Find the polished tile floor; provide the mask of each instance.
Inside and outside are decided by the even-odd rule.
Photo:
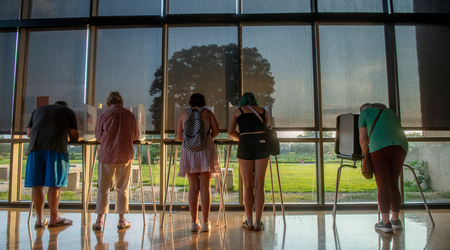
[[[61,211],[62,216],[73,219],[75,224],[69,227],[34,229],[35,215],[31,219],[31,226],[27,224],[28,210],[0,210],[0,249],[196,249],[340,249],[450,249],[450,210],[431,210],[437,227],[433,227],[425,210],[415,211],[408,210],[401,213],[401,219],[404,225],[404,230],[380,234],[374,231],[373,227],[378,218],[376,211],[348,212],[338,212],[335,231],[333,227],[332,216],[330,212],[289,212],[286,216],[286,229],[284,229],[282,216],[278,213],[275,218],[272,212],[265,212],[262,219],[266,224],[265,230],[258,232],[248,231],[240,227],[244,217],[244,212],[227,212],[228,221],[228,228],[214,226],[217,220],[217,211],[211,213],[213,227],[210,233],[190,233],[190,214],[186,212],[175,213],[165,221],[164,229],[160,229],[160,215],[146,214],[144,227],[142,213],[131,213],[125,217],[133,224],[129,230],[117,230],[116,226],[118,218],[116,214],[108,215],[104,231],[93,231],[90,226],[97,216],[93,213],[89,215],[87,225],[83,225],[81,213],[73,210],[67,211]]]

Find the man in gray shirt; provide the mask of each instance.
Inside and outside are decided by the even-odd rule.
[[[78,141],[77,123],[75,114],[64,101],[57,101],[55,104],[42,106],[33,111],[31,118],[27,127],[27,134],[30,139],[29,152],[28,151],[25,181],[25,187],[32,187],[32,200],[34,201],[37,217],[35,227],[44,227],[47,223],[49,227],[72,225],[73,221],[65,218],[59,217],[58,210],[60,195],[60,187],[67,187],[69,168],[70,167],[67,146],[69,136],[71,141]],[[49,187],[47,197],[50,210],[50,224],[43,216],[43,212],[45,199],[44,186]]]

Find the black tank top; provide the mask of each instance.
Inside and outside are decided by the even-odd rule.
[[[261,131],[265,131],[265,124],[266,120],[265,113],[265,108],[262,115],[261,113],[260,115],[264,122],[264,125],[261,121],[253,112],[249,113],[244,113],[241,108],[238,109],[241,111],[241,115],[237,118],[237,125],[238,123],[240,133],[257,132]]]

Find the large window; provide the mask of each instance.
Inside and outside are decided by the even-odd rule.
[[[409,150],[405,162],[413,168],[415,172],[420,185],[427,201],[444,202],[450,201],[450,185],[447,180],[450,178],[450,174],[448,170],[448,164],[450,157],[447,152],[450,150],[450,143],[434,142],[409,142]],[[404,168],[404,198],[405,202],[422,202],[422,198],[413,175],[408,168]]]
[[[95,103],[98,108],[100,103],[103,109],[107,109],[106,100],[110,92],[115,91],[119,91],[123,97],[124,103],[124,107],[136,107],[141,103],[149,112],[146,113],[146,131],[158,131],[160,126],[160,121],[161,89],[162,85],[161,78],[161,46],[162,32],[161,28],[103,28],[98,30],[96,66],[95,97]]]
[[[19,17],[21,2],[22,1],[14,0],[3,0],[1,3],[2,7],[0,9],[0,20],[17,20]]]
[[[318,0],[318,10],[321,12],[383,12],[383,5],[382,0]]]
[[[60,100],[68,102],[69,108],[76,109],[81,109],[84,103],[85,91],[86,29],[80,30],[53,30],[49,31],[35,30],[29,32],[29,42],[27,68],[26,83],[26,91],[24,124],[23,129],[27,126],[32,113],[37,107],[48,104],[52,104]]]
[[[365,103],[383,103],[388,105],[386,58],[385,49],[384,30],[383,26],[337,26],[332,25],[328,26],[320,26],[320,55],[322,87],[322,105],[323,127],[335,127],[336,117],[341,114],[348,113],[359,113],[360,106]]]
[[[120,0],[99,0],[99,16],[131,16],[154,15],[161,15],[161,0],[134,0],[131,2]]]
[[[217,120],[221,129],[226,129],[227,125],[228,109],[230,103],[236,107],[239,96],[239,51],[237,43],[237,27],[175,27],[169,29],[169,41],[168,82],[168,92],[167,129],[171,130],[175,130],[174,121],[179,117],[174,117],[175,106],[183,108],[189,106],[189,99],[192,94],[196,93],[200,93],[204,95],[206,100],[206,106],[212,107]]]
[[[314,127],[314,94],[312,65],[311,26],[245,26],[243,29],[243,78],[244,92],[253,92],[260,106],[272,106],[272,127]]]
[[[393,2],[395,12],[406,13],[450,13],[450,2],[447,0],[392,0]]]
[[[236,0],[170,0],[169,9],[169,14],[203,14],[224,13],[236,13]]]
[[[450,90],[448,82],[450,75],[450,64],[446,63],[450,61],[450,49],[448,45],[450,42],[450,26],[439,26],[418,25],[414,26],[396,26],[396,33],[399,88],[400,97],[401,119],[403,127],[414,127],[435,128],[450,127],[450,110],[441,107],[449,106],[450,102],[447,94]]]
[[[276,1],[268,0],[242,0],[243,3],[242,12],[246,14],[251,13],[284,13],[305,12],[310,12],[310,0],[280,0]]]
[[[11,153],[10,148],[11,144],[4,143],[0,143],[0,196],[0,200],[8,200],[9,188],[9,175],[10,167]]]
[[[88,17],[90,9],[90,0],[30,0],[31,10],[31,18],[52,18],[75,17]]]
[[[14,80],[15,64],[14,66],[15,60],[16,32],[0,32],[0,115],[0,134],[9,134],[11,130],[12,107],[13,95]]]

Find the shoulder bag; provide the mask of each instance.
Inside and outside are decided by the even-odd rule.
[[[372,179],[373,177],[373,168],[371,162],[370,153],[368,153],[365,157],[362,164],[361,169],[362,175],[367,179]],[[384,109],[380,109],[380,111],[373,124],[370,131],[367,143],[368,146],[369,144],[370,138],[373,130],[383,110]]]
[[[250,109],[259,119],[263,124],[265,128],[265,133],[267,134],[269,147],[270,149],[270,154],[275,156],[280,154],[280,142],[278,137],[276,131],[268,127],[266,127],[264,121],[261,117],[254,109],[247,105],[246,107]]]

